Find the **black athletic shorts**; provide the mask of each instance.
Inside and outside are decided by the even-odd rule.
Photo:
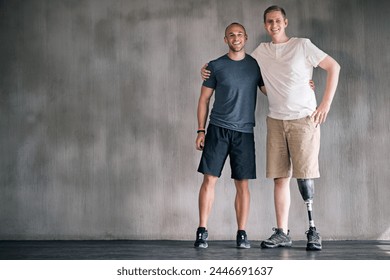
[[[198,170],[201,173],[220,177],[227,156],[230,156],[231,174],[231,178],[238,180],[247,179],[256,179],[255,145],[253,133],[244,133],[220,127],[210,124],[208,127],[203,151]]]

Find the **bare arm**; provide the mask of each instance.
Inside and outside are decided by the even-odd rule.
[[[214,93],[214,89],[203,86],[202,86],[200,95],[198,103],[197,113],[198,125],[198,130],[205,130],[206,123],[209,111],[209,105],[211,97]],[[201,132],[197,134],[196,143],[196,149],[198,150],[202,150],[204,145],[205,135],[205,133]]]
[[[327,72],[326,88],[321,102],[320,104],[311,116],[317,124],[321,124],[325,122],[333,100],[337,87],[338,83],[340,70],[341,68],[339,64],[330,56],[326,56],[320,63],[319,66]]]

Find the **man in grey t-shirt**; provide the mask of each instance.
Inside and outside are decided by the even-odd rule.
[[[230,49],[227,54],[209,63],[209,68],[212,73],[211,77],[203,83],[199,100],[197,113],[198,121],[198,128],[196,142],[196,148],[203,151],[198,170],[204,176],[199,195],[199,226],[197,230],[194,246],[198,248],[208,248],[207,240],[208,236],[207,223],[214,199],[216,181],[220,175],[227,157],[229,156],[232,172],[231,176],[235,183],[236,189],[235,208],[238,228],[236,244],[238,248],[250,248],[245,229],[248,216],[250,197],[248,185],[248,179],[256,179],[255,148],[253,130],[255,123],[255,111],[258,87],[264,92],[264,86],[259,67],[255,59],[245,53],[244,47],[247,40],[247,35],[244,27],[237,23],[232,23],[226,28],[224,41]],[[215,100],[211,111],[209,125],[206,132],[205,128],[208,116],[210,100],[215,91]]]

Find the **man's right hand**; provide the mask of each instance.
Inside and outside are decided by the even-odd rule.
[[[198,134],[196,140],[196,149],[200,151],[202,151],[204,146],[205,137],[205,133],[201,132],[199,133]]]
[[[207,80],[210,76],[211,71],[210,73],[210,71],[206,69],[208,65],[207,62],[201,69],[201,76],[203,80]]]

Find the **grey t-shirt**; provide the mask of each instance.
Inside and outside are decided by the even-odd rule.
[[[209,62],[207,69],[211,71],[210,78],[203,82],[203,86],[215,89],[215,100],[211,111],[209,123],[221,127],[245,133],[253,133],[253,128],[255,125],[255,112],[257,96],[257,88],[264,85],[259,66],[254,58],[247,54],[244,59],[238,61],[232,60],[226,55]]]

